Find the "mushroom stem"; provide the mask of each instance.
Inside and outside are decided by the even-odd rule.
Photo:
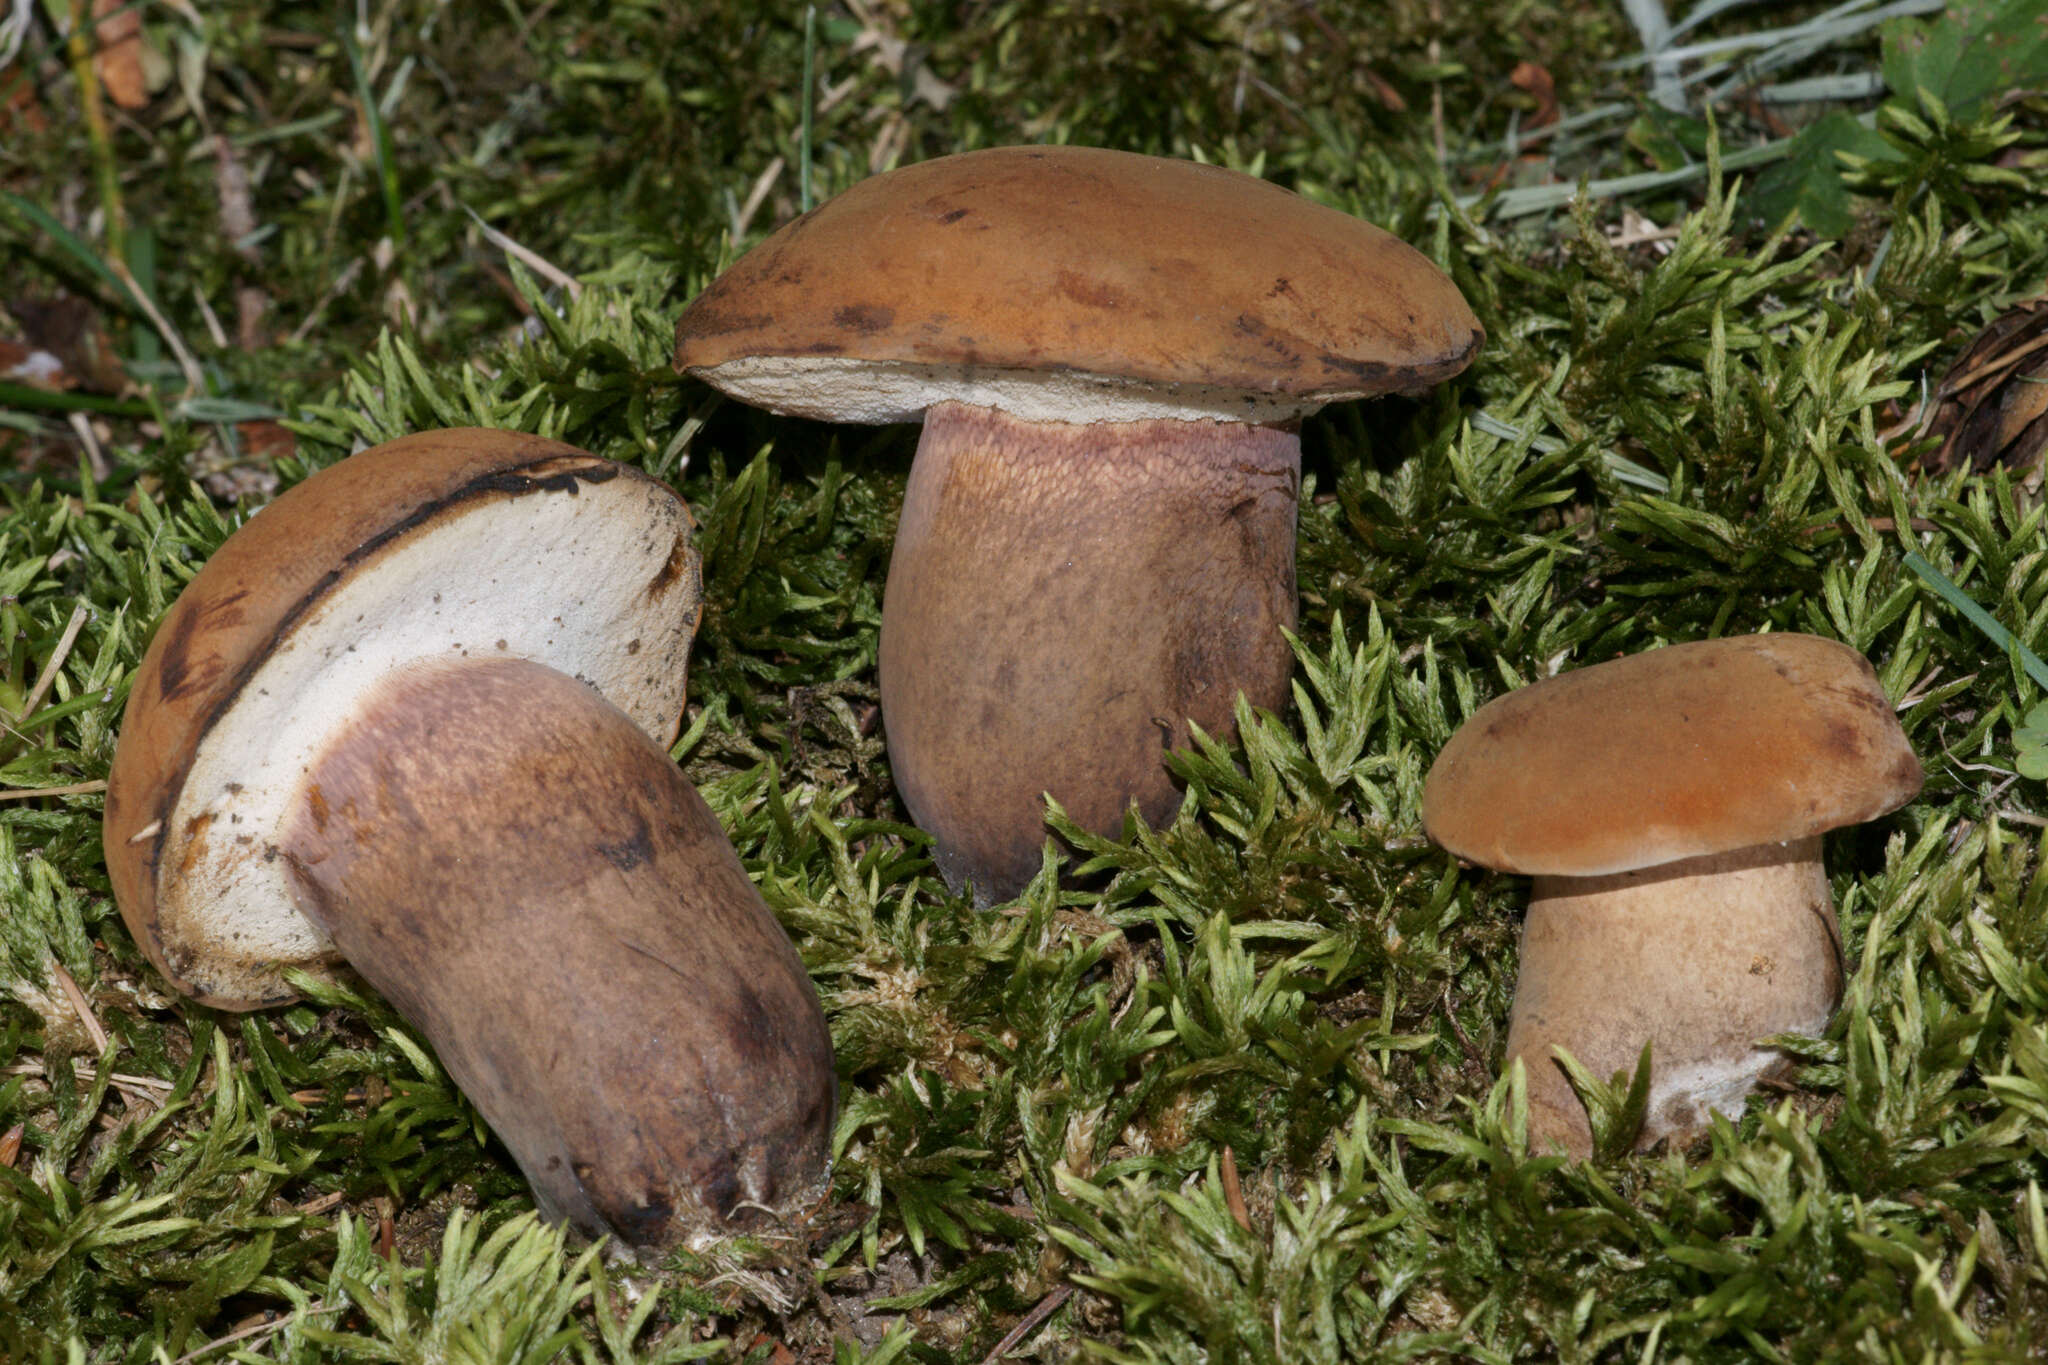
[[[1843,981],[1839,935],[1817,835],[1784,843],[1764,844],[1601,877],[1537,876],[1522,938],[1520,975],[1507,1044],[1508,1059],[1522,1058],[1527,1074],[1530,1149],[1586,1157],[1592,1148],[1588,1117],[1551,1050],[1560,1045],[1600,1079],[1633,1071],[1646,1040],[1653,1048],[1651,1090],[1638,1148],[1704,1127],[1709,1109],[1738,1117],[1755,1082],[1787,1062],[1781,1051],[1755,1046],[1756,1040],[1777,1033],[1820,1033],[1839,1000]]]
[[[894,775],[914,820],[937,838],[937,866],[955,888],[971,881],[982,903],[1015,895],[1039,869],[1044,834],[1042,798],[1049,792],[1082,828],[1114,836],[1131,802],[1154,825],[1170,817],[1179,799],[1162,757],[1188,741],[1190,721],[1212,734],[1229,734],[1239,691],[1258,707],[1284,706],[1292,659],[1281,628],[1295,624],[1294,545],[1300,445],[1293,431],[1229,422],[1157,420],[1082,424],[1022,420],[993,409],[945,402],[930,409],[911,475],[889,573],[880,641],[880,690]]]
[[[279,838],[297,900],[363,976],[420,1030],[521,1166],[547,1216],[637,1245],[668,1245],[690,1230],[746,1226],[813,1193],[825,1173],[834,1101],[832,1054],[820,1007],[803,965],[704,803],[657,742],[586,684],[538,663],[496,659],[409,665],[382,679],[311,765]]]

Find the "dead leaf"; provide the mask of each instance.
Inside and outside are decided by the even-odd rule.
[[[296,450],[296,438],[291,431],[274,420],[260,419],[236,423],[236,429],[246,459],[269,463],[290,457]]]
[[[37,388],[54,391],[72,388],[75,382],[64,369],[60,360],[48,351],[31,347],[18,342],[0,339],[0,379]]]
[[[25,133],[40,133],[47,129],[48,121],[38,100],[34,83],[19,74],[17,73],[5,98],[0,100],[0,134],[10,134],[19,131]]]
[[[96,73],[102,87],[113,102],[125,109],[139,109],[148,103],[148,95],[142,55],[141,7],[130,0],[95,0],[97,50],[94,59]]]
[[[113,394],[123,391],[127,378],[93,305],[73,295],[59,295],[49,299],[9,300],[9,309],[24,331],[24,341],[30,349],[45,351],[56,357],[65,372],[82,388],[90,392]]]
[[[25,1134],[25,1124],[17,1123],[0,1136],[0,1166],[12,1167],[19,1154]]]
[[[2048,295],[2019,304],[1988,325],[1955,360],[1935,391],[1932,410],[1917,434],[1943,437],[1942,446],[1923,465],[1939,473],[1965,463],[1978,473],[1996,466],[2023,469],[2039,464],[2048,445]]]
[[[1525,128],[1541,127],[1556,122],[1559,117],[1559,107],[1556,97],[1554,79],[1546,68],[1536,63],[1524,60],[1518,63],[1509,76],[1510,83],[1535,99],[1537,108],[1522,121]]]

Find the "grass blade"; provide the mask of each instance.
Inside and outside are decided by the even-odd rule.
[[[1927,560],[1916,552],[1908,551],[1902,556],[1903,562],[1940,596],[1958,611],[2004,652],[2018,658],[2027,675],[2048,692],[2048,665]]]

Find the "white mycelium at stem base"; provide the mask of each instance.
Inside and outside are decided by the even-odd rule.
[[[1754,1041],[1776,1033],[1819,1034],[1838,1003],[1842,981],[1839,936],[1821,856],[1821,839],[1816,836],[1783,844],[1761,845],[1603,877],[1536,876],[1521,942],[1521,963],[1507,1047],[1508,1060],[1523,1059],[1528,1082],[1531,1148],[1585,1152],[1592,1141],[1586,1112],[1551,1053],[1560,1044],[1601,1081],[1634,1070],[1645,1041],[1653,1045],[1652,1082],[1641,1143],[1704,1127],[1709,1109],[1738,1117],[1754,1084],[1786,1059]]]

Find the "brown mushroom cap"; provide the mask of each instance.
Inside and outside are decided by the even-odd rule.
[[[503,657],[534,659],[588,683],[656,740],[667,743],[680,721],[688,649],[701,605],[689,512],[669,489],[639,472],[552,441],[503,431],[452,430],[411,436],[349,458],[282,495],[221,546],[167,614],[134,678],[109,780],[103,844],[118,903],[140,947],[176,986],[220,1008],[250,1008],[292,999],[283,966],[318,971],[335,956],[329,937],[298,911],[275,848],[285,805],[347,695],[408,658]]]
[[[1569,672],[1497,698],[1476,712],[1441,751],[1425,784],[1423,820],[1429,837],[1464,860],[1526,875],[1602,876],[1756,845],[1794,840],[1874,818],[1906,803],[1919,789],[1923,775],[1870,664],[1856,651],[1835,641],[1799,634],[1769,634],[1677,645]]]
[[[839,421],[927,421],[891,561],[878,663],[893,771],[914,818],[937,837],[936,858],[948,881],[990,900],[1013,895],[1040,866],[1047,794],[1088,827],[1112,835],[1134,801],[1149,820],[1166,819],[1178,797],[1162,756],[1195,722],[1227,735],[1237,695],[1270,708],[1287,703],[1299,444],[1289,421],[1333,401],[1425,388],[1464,369],[1483,336],[1458,290],[1427,258],[1381,229],[1236,171],[1093,148],[1007,147],[942,158],[867,179],[772,235],[706,288],[677,321],[675,366],[769,411]],[[1127,480],[1104,497],[1085,472],[1099,465]]]
[[[675,366],[770,411],[844,421],[900,422],[947,398],[1066,422],[1200,416],[1277,421],[1338,400],[1426,388],[1464,369],[1483,335],[1458,289],[1420,253],[1381,229],[1242,173],[1202,164],[1092,148],[1005,147],[935,159],[865,180],[778,231],[735,264],[693,302],[678,321]]]

